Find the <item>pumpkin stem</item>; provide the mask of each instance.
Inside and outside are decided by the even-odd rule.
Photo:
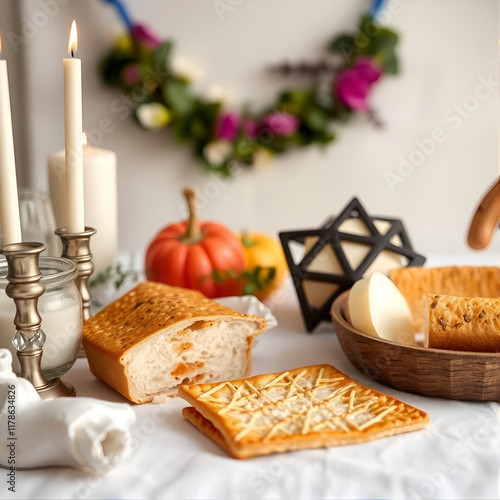
[[[190,187],[185,187],[183,190],[183,194],[186,200],[188,208],[188,217],[186,233],[179,240],[187,244],[194,244],[198,242],[202,239],[202,235],[197,222],[196,199],[196,195],[194,189]]]

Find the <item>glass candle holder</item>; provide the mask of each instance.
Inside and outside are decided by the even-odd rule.
[[[42,320],[41,326],[46,336],[41,363],[42,371],[48,380],[64,375],[76,361],[81,344],[83,320],[81,296],[74,282],[77,275],[76,265],[68,259],[60,257],[48,257],[40,256],[39,266],[42,276],[41,281],[46,285],[46,291],[40,298],[38,304],[38,310]],[[5,291],[8,281],[6,277],[8,269],[6,261],[3,257],[0,261],[0,347],[9,349],[13,356],[13,370],[16,374],[20,375],[20,366],[12,340],[16,329],[13,322],[16,312],[14,301],[7,296]]]

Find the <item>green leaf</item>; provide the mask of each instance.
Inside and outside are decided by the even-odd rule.
[[[342,34],[336,37],[329,45],[327,50],[334,52],[339,52],[344,53],[345,49],[348,48],[350,49],[355,46],[354,40],[354,36],[350,34]]]
[[[195,114],[189,117],[189,136],[191,139],[206,140],[209,138],[211,132],[211,128],[209,124],[205,123],[201,117]]]
[[[381,29],[378,36],[374,37],[370,48],[376,52],[380,53],[384,53],[388,51],[393,51],[395,47],[398,42],[398,36],[395,32],[385,29]]]
[[[99,70],[104,83],[111,86],[115,86],[123,88],[128,88],[122,78],[123,69],[129,64],[135,61],[133,54],[114,51],[101,61],[99,66]]]
[[[310,106],[306,111],[303,116],[303,120],[308,127],[312,130],[316,132],[323,132],[328,124],[328,116],[326,112],[321,108],[317,106]]]
[[[198,152],[201,157],[201,148],[211,139],[212,133],[220,104],[218,103],[203,104],[198,102],[193,102],[193,109],[191,113],[183,116],[176,117],[173,122],[174,139],[179,143],[195,142],[198,143]]]
[[[308,89],[293,89],[282,93],[279,98],[279,104],[278,109],[285,112],[293,114],[298,115],[302,114],[302,112],[309,104],[313,100],[314,96],[314,90]]]
[[[155,71],[161,71],[167,73],[169,70],[169,60],[171,52],[173,48],[173,42],[168,41],[156,47],[153,53],[153,62],[155,66]]]
[[[98,285],[105,284],[110,278],[112,270],[112,266],[109,266],[106,270],[101,272],[95,276],[90,279],[89,283],[89,287],[93,287]]]
[[[325,131],[325,132],[317,137],[316,141],[321,144],[324,145],[331,142],[335,140],[335,135],[327,131]]]
[[[89,281],[89,286],[91,289],[97,286],[106,285],[109,283],[113,283],[115,290],[119,290],[126,280],[129,278],[134,281],[137,281],[138,277],[137,271],[132,267],[133,263],[131,262],[129,269],[123,269],[122,265],[119,263],[115,266],[110,266],[104,271],[100,273]]]
[[[248,283],[244,285],[242,293],[244,295],[250,295],[254,294],[257,290],[257,286],[253,283]]]
[[[236,140],[234,144],[234,154],[235,158],[244,162],[245,163],[250,164],[252,163],[255,152],[259,147],[257,141],[251,138],[244,136],[239,136]]]
[[[192,140],[190,133],[190,120],[186,117],[182,117],[174,120],[172,123],[173,136],[175,141],[180,144],[184,144]]]
[[[205,157],[200,154],[198,155],[200,162],[201,166],[204,171],[208,173],[215,173],[219,175],[224,178],[227,178],[231,176],[231,170],[229,164],[229,160],[223,164],[219,166],[215,166],[211,164],[207,161]],[[230,276],[222,275],[224,280]]]
[[[272,151],[278,153],[284,152],[287,148],[287,147],[291,140],[292,139],[288,137],[273,135],[270,140],[266,136],[266,141],[263,145]]]
[[[196,111],[202,118],[205,123],[211,123],[211,124],[215,123],[221,107],[221,102],[210,102],[208,103],[199,103]]]
[[[390,74],[398,74],[399,70],[399,63],[396,55],[393,51],[392,53],[385,54],[381,56],[377,59],[382,68],[385,73]]]
[[[262,290],[273,280],[276,274],[276,267],[262,267],[258,266],[252,271],[248,270],[238,273],[231,269],[224,271],[220,271],[217,269],[213,269],[212,274],[212,279],[219,285],[228,279],[241,281],[243,285],[242,292],[243,295],[249,295],[253,294],[257,291]]]
[[[191,93],[190,87],[188,83],[170,77],[163,85],[163,96],[167,105],[176,115],[180,116],[188,114],[194,109],[195,101]]]

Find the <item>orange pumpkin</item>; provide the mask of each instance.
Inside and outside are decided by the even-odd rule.
[[[225,226],[216,222],[198,222],[196,215],[194,190],[186,187],[183,192],[188,205],[189,215],[187,220],[167,226],[160,231],[154,238],[147,249],[145,266],[147,279],[153,281],[162,282],[170,285],[199,290],[205,295],[210,298],[241,294],[241,282],[237,279],[216,279],[222,273],[229,272],[235,274],[241,273],[245,266],[245,258],[243,246],[237,235]]]
[[[288,268],[283,250],[279,242],[271,236],[264,233],[243,233],[240,237],[245,249],[245,261],[246,259],[245,269],[251,274],[256,268],[269,269],[274,269],[274,276],[270,282],[266,284],[263,289],[258,289],[252,292],[258,299],[263,300],[267,298],[282,285],[287,274]]]

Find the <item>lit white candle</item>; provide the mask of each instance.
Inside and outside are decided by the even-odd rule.
[[[98,232],[92,237],[91,244],[92,259],[95,267],[94,275],[98,274],[114,264],[118,248],[117,180],[117,157],[115,152],[107,149],[89,146],[84,141],[83,152],[84,190],[84,215],[86,225],[95,228]],[[47,158],[50,195],[56,221],[57,227],[63,227],[66,223],[65,204],[66,206],[65,177],[64,173],[65,151],[61,150],[53,153]]]
[[[64,81],[64,106],[65,126],[66,208],[66,228],[69,233],[79,233],[84,231],[84,196],[83,163],[82,122],[82,95],[81,72],[81,60],[74,57],[77,47],[77,37],[76,22],[73,20],[70,36],[68,50],[72,57],[63,59]]]
[[[14,148],[8,76],[7,63],[5,59],[0,59],[0,218],[2,229],[2,245],[14,243],[22,242],[21,233],[19,211],[17,183]],[[0,57],[2,52],[1,37],[0,37]]]

